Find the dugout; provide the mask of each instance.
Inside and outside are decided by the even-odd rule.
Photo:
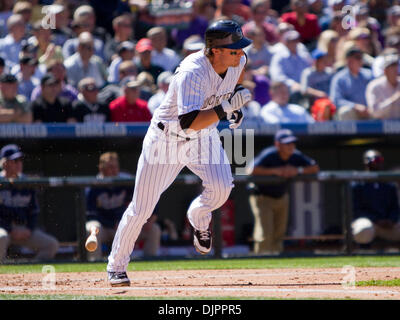
[[[10,143],[15,143],[21,146],[26,156],[24,172],[30,175],[50,177],[95,176],[97,172],[98,157],[102,152],[115,151],[120,155],[121,170],[134,174],[147,124],[120,124],[117,132],[108,128],[116,124],[99,125],[83,131],[84,125],[2,125],[0,132],[0,146]],[[398,149],[400,138],[400,122],[364,121],[366,122],[350,122],[346,124],[334,122],[311,125],[304,124],[281,126],[293,130],[299,138],[297,146],[306,154],[317,160],[322,170],[363,170],[361,158],[364,151],[369,148],[376,148],[383,152],[387,169],[396,169],[400,163],[400,153]],[[41,212],[39,221],[47,231],[54,235],[61,241],[76,241],[76,205],[77,189],[72,187],[63,188],[39,188]],[[310,229],[310,219],[307,215],[307,198],[313,188],[306,184],[301,190],[304,201],[305,220],[303,229],[296,231],[295,223],[297,214],[291,212],[289,231],[306,234],[315,232],[326,233],[340,232],[342,225],[341,191],[336,184],[324,183],[323,187],[319,188],[316,206],[322,227],[317,231]],[[195,184],[173,184],[162,196],[159,204],[161,217],[167,217],[174,221],[179,231],[183,229],[186,210],[190,202],[199,192],[199,186]],[[235,243],[245,243],[252,224],[252,216],[248,202],[248,192],[245,184],[238,183],[230,195],[235,204]],[[254,155],[273,143],[273,134],[280,126],[266,127],[262,124],[246,124],[242,130],[255,128],[254,135]],[[242,134],[241,139],[246,145],[247,139]],[[227,128],[222,124],[221,129]],[[190,173],[185,170],[181,173]]]

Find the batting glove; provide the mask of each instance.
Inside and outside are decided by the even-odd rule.
[[[229,128],[232,129],[237,129],[241,124],[244,118],[242,111],[240,109],[235,111],[234,111],[230,114],[230,118],[228,118],[228,119],[230,123]]]
[[[242,106],[251,101],[252,98],[251,93],[248,89],[245,88],[241,85],[237,85],[234,92],[231,97],[228,101],[226,100],[222,101],[221,105],[225,113],[229,114],[236,110],[240,109]]]

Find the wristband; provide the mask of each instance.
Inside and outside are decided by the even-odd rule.
[[[221,104],[213,108],[213,109],[216,113],[219,119],[220,120],[224,119],[227,115],[227,114],[224,110]]]

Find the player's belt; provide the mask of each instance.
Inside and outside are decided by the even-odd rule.
[[[171,133],[171,134],[179,138],[186,139],[184,140],[188,141],[191,139],[188,137],[184,137],[179,135],[179,134],[172,132]],[[157,124],[158,128],[160,128],[163,132],[165,128],[165,126],[162,122],[158,122]]]

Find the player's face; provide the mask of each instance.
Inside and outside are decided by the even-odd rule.
[[[362,66],[363,62],[363,58],[361,53],[355,53],[357,54],[352,54],[352,55],[348,57],[348,65],[350,69],[352,69],[359,70]]]
[[[119,162],[116,160],[113,159],[108,162],[102,167],[101,172],[104,175],[102,176],[108,177],[117,176],[119,173]]]
[[[12,83],[2,83],[1,86],[1,90],[2,96],[6,99],[12,99],[17,95],[18,87],[18,83],[16,82]]]
[[[222,48],[221,51],[222,55],[221,56],[221,60],[225,62],[228,68],[229,67],[235,67],[239,66],[240,60],[241,58],[244,54],[243,49],[234,49]]]
[[[23,158],[19,158],[14,160],[9,160],[5,161],[3,165],[4,169],[6,172],[7,176],[16,176],[21,173],[22,173],[23,167]]]
[[[99,90],[96,85],[95,83],[89,83],[91,84],[87,84],[83,89],[82,87],[82,93],[85,98],[88,102],[93,103],[97,102],[97,97]]]
[[[288,88],[286,85],[282,85],[275,88],[275,89],[271,91],[271,96],[273,101],[274,101],[280,105],[286,105],[288,102],[290,97],[290,93]]]
[[[279,151],[282,156],[286,159],[290,158],[290,156],[294,153],[296,146],[294,142],[293,143],[289,143],[285,144],[281,143],[277,144],[279,145]]]

